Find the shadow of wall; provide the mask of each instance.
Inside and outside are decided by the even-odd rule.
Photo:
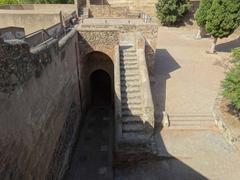
[[[170,154],[166,148],[164,140],[161,135],[162,127],[158,121],[161,120],[162,112],[166,110],[165,104],[166,102],[166,81],[171,77],[170,73],[180,68],[180,66],[169,53],[166,49],[157,49],[155,56],[155,64],[153,74],[152,74],[155,80],[152,84],[152,92],[155,108],[155,123],[159,125],[153,127],[149,124],[145,123],[143,119],[138,115],[139,120],[144,127],[146,132],[148,131],[153,132],[148,138],[147,145],[152,151],[147,151],[144,145],[140,143],[136,143],[132,142],[130,145],[128,144],[124,147],[122,152],[115,152],[115,159],[113,165],[115,172],[115,178],[119,179],[140,180],[152,180],[167,179],[165,180],[193,179],[206,180],[207,178],[186,164],[176,157]],[[132,110],[129,108],[130,112]]]
[[[163,117],[163,112],[166,111],[166,86],[167,80],[171,77],[170,73],[173,72],[181,67],[166,49],[157,49],[155,55],[155,59],[154,57],[155,62],[152,76],[153,80],[151,83],[153,98],[155,110],[155,119],[157,120],[157,124],[161,122]]]

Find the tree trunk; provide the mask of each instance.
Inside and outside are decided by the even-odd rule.
[[[205,35],[205,31],[204,27],[200,27],[198,31],[198,33],[196,39],[200,39],[204,37]]]
[[[216,48],[215,50],[216,46],[216,45],[218,38],[214,38],[212,44],[210,51],[211,54],[212,52],[212,54],[216,52]]]

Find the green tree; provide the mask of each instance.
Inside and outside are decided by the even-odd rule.
[[[197,39],[199,39],[203,36],[205,35],[205,27],[207,20],[208,11],[209,11],[212,5],[212,1],[214,0],[201,0],[200,5],[196,12],[195,18],[197,23],[200,28],[197,36]]]
[[[156,4],[157,17],[158,17],[162,24],[168,26],[175,25],[180,22],[183,18],[188,12],[190,10],[191,6],[190,2],[187,0],[158,0],[158,2]]]
[[[214,53],[218,37],[219,38],[223,38],[227,37],[233,33],[236,28],[240,25],[240,1],[238,0],[213,0],[213,3],[210,10],[209,11],[207,17],[206,28],[207,32],[211,34],[214,38],[210,53]]]

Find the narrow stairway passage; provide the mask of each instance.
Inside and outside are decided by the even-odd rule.
[[[112,162],[113,134],[113,116],[112,107],[93,107],[89,110],[85,120],[84,126],[81,131],[80,136],[76,145],[73,155],[69,170],[66,174],[64,179],[67,180],[112,180],[113,178]]]

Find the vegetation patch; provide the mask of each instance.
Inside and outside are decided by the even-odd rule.
[[[223,82],[223,93],[224,97],[230,101],[232,105],[234,110],[237,111],[238,116],[240,117],[240,64],[239,62],[240,48],[238,48],[233,50],[233,58],[235,63],[231,69],[226,73],[226,77],[224,81]]]
[[[158,17],[162,24],[167,26],[171,26],[179,24],[183,20],[184,16],[188,13],[192,6],[188,0],[158,0],[158,1],[156,4],[157,17]]]

